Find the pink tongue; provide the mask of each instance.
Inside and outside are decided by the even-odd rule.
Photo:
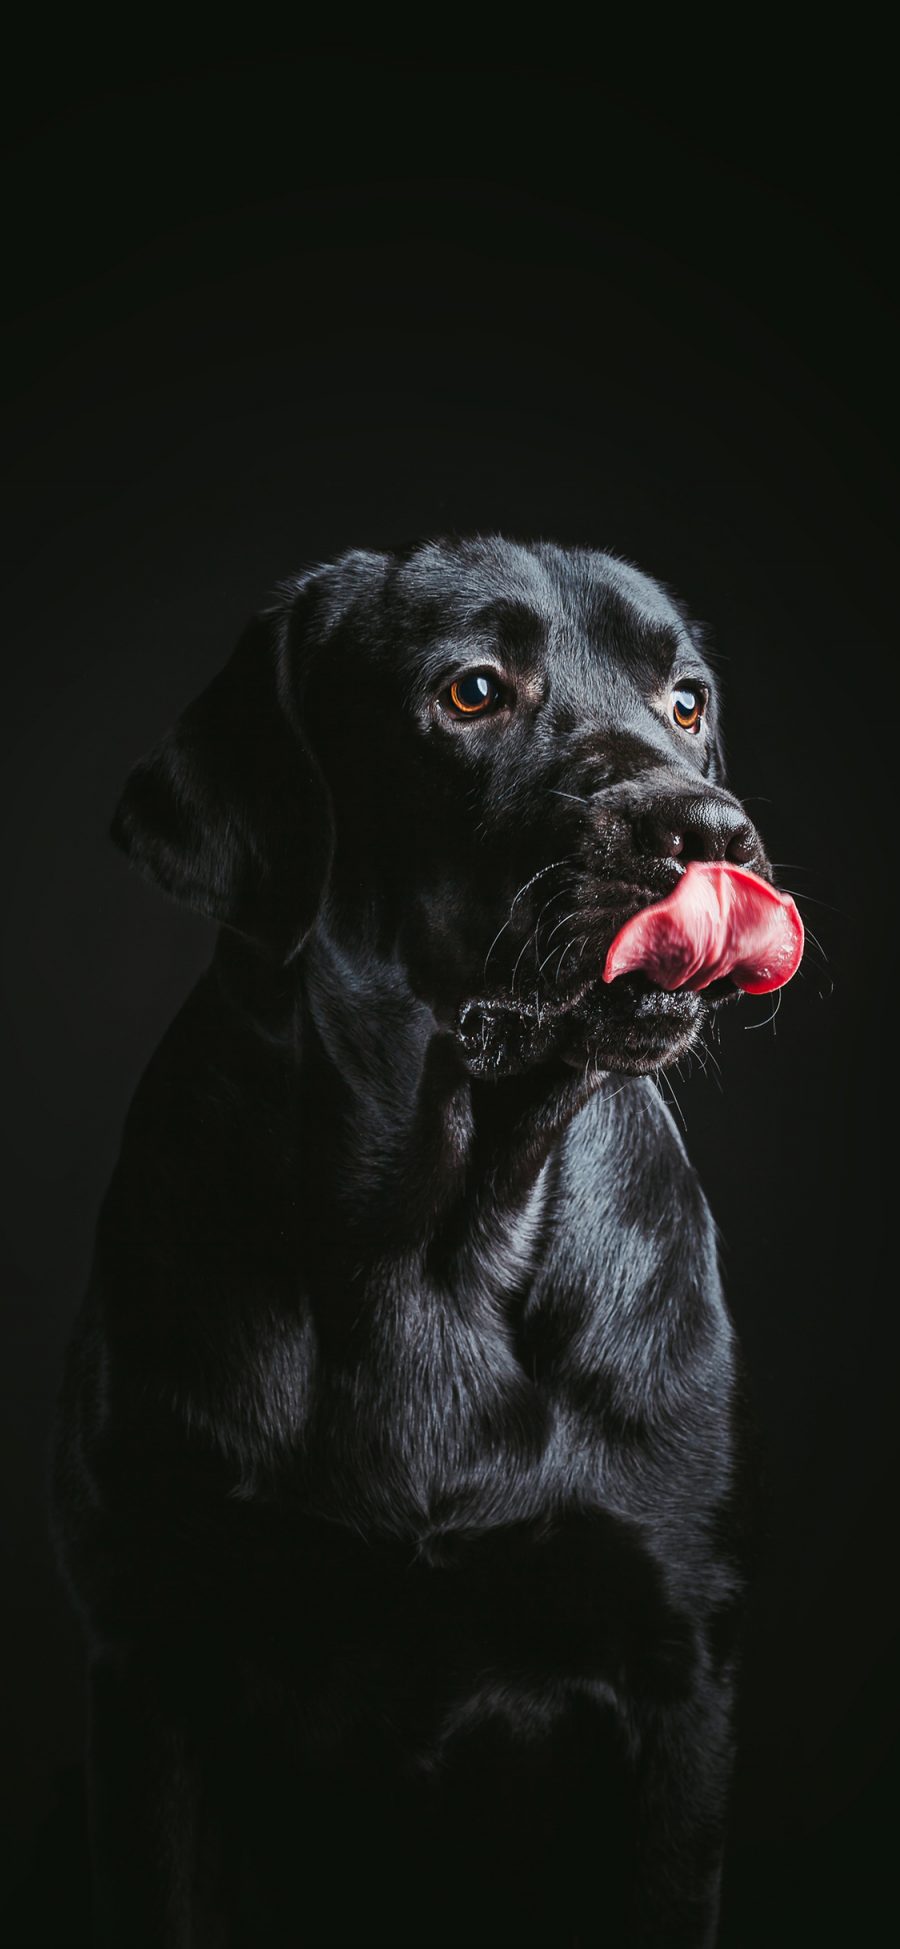
[[[606,983],[623,974],[641,969],[659,987],[700,989],[727,975],[740,989],[756,994],[775,990],[791,979],[800,964],[804,942],[803,924],[792,899],[745,869],[722,862],[691,862],[671,895],[631,917],[613,940],[602,974]]]

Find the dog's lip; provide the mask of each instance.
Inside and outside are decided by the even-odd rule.
[[[457,1029],[463,1033],[471,1026],[470,1017],[485,1017],[497,1020],[511,1017],[540,1026],[564,1020],[592,995],[596,996],[598,1010],[609,1013],[610,990],[600,974],[595,974],[563,996],[511,996],[469,997],[459,1007]],[[616,985],[615,1008],[627,998],[633,1004],[635,1016],[672,1015],[684,1010],[689,996],[691,1004],[717,1005],[727,1000],[739,998],[739,992],[727,979],[713,984],[700,995],[690,991],[668,991],[653,983],[641,970],[622,976]]]
[[[541,1021],[560,1017],[568,1013],[594,988],[602,989],[602,978],[595,975],[588,978],[574,990],[568,991],[561,997],[515,996],[511,994],[483,997],[475,996],[466,998],[459,1008],[459,1026],[465,1028],[467,1017],[473,1013],[496,1017],[513,1014],[519,1017]]]

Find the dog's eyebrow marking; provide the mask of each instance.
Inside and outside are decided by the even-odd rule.
[[[642,640],[651,651],[670,658],[677,654],[684,640],[675,629],[664,626],[650,625],[641,632]]]
[[[599,589],[591,606],[590,634],[603,645],[608,646],[630,661],[667,676],[677,661],[686,656],[698,657],[685,623],[676,613],[667,610],[662,616],[635,602],[632,596],[624,596],[609,586]]]
[[[469,620],[469,626],[474,632],[490,634],[507,653],[527,654],[544,646],[547,634],[546,622],[536,609],[522,601],[510,598],[499,598],[476,609]]]
[[[643,651],[653,662],[665,682],[680,673],[687,675],[690,669],[702,667],[702,659],[698,657],[690,638],[674,629],[649,630]]]
[[[675,627],[631,615],[628,620],[624,634],[628,645],[668,666],[686,640]]]
[[[629,628],[619,633],[616,646],[620,654],[634,670],[650,680],[665,683],[678,674],[688,675],[692,669],[705,670],[705,665],[687,633],[664,625],[650,624],[631,618]]]

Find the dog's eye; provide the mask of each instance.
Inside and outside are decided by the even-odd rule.
[[[468,717],[487,715],[496,708],[503,698],[500,687],[488,672],[476,671],[454,681],[446,694],[447,704],[453,714]]]
[[[670,699],[673,721],[683,730],[694,733],[699,731],[703,716],[708,695],[702,685],[691,683],[682,683],[672,691]]]

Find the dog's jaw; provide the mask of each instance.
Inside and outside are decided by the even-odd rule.
[[[519,1074],[556,1056],[569,1067],[637,1075],[653,1073],[679,1060],[700,1042],[711,1008],[719,1004],[694,993],[667,993],[638,976],[623,978],[611,995],[598,977],[566,1001],[513,1001],[508,998],[471,998],[460,1007],[456,1035],[465,1066],[472,1075],[488,1078]]]

